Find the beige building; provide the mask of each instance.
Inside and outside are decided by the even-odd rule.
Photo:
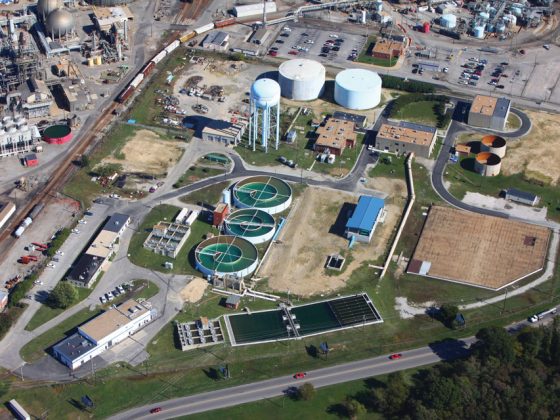
[[[511,101],[505,98],[500,98],[482,95],[477,95],[472,102],[468,117],[468,124],[473,126],[492,129],[493,130],[504,131],[511,105]]]
[[[329,118],[325,123],[316,129],[317,138],[314,145],[314,149],[316,152],[323,153],[329,151],[329,153],[340,156],[346,148],[352,148],[355,146],[357,135],[354,130],[355,122],[332,118]]]
[[[415,124],[402,121],[397,125],[388,123],[382,124],[377,134],[375,144],[377,149],[398,154],[406,154],[412,152],[419,156],[428,158],[432,152],[435,142],[437,132],[436,128],[419,124]]]

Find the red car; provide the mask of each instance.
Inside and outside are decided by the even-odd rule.
[[[388,357],[392,360],[398,360],[398,359],[402,358],[402,354],[400,353],[395,353],[397,354],[393,354]]]
[[[156,407],[150,410],[150,412],[151,414],[158,413],[162,411],[162,408],[160,407]]]
[[[288,54],[293,55],[298,55],[298,52],[294,50],[290,50]]]
[[[294,379],[302,379],[306,377],[306,373],[304,372],[299,372],[293,375]]]

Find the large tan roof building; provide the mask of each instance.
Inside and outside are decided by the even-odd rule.
[[[382,150],[399,154],[404,154],[414,152],[416,155],[428,158],[430,155],[434,146],[437,132],[436,128],[428,126],[401,121],[399,124],[385,123],[380,126],[376,139],[376,148]]]
[[[468,117],[468,124],[478,127],[489,128],[494,130],[503,131],[505,127],[509,113],[511,104],[510,99],[494,97],[483,95],[477,95],[472,102]]]
[[[313,148],[317,152],[325,152],[328,150],[332,154],[340,156],[346,148],[352,148],[355,146],[357,135],[354,130],[355,122],[332,118],[328,118],[325,124],[316,129],[317,138]]]

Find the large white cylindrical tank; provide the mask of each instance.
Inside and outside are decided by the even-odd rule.
[[[457,19],[455,15],[451,14],[444,14],[440,19],[440,24],[442,27],[450,29],[455,28],[457,23]]]
[[[346,69],[337,74],[335,81],[334,100],[340,105],[346,108],[356,110],[361,110],[373,108],[379,104],[381,99],[381,94],[382,82],[380,76],[376,73],[368,70],[360,69]]]
[[[479,12],[479,17],[483,20],[488,20],[490,17],[489,13],[485,12],[481,12],[480,14]]]
[[[484,38],[485,28],[485,26],[475,26],[473,30],[473,34],[475,38],[482,39]]]
[[[281,91],[280,86],[275,80],[264,78],[256,81],[252,84],[250,93],[252,101],[257,105],[255,106],[264,108],[271,107],[278,105],[280,101]]]
[[[323,92],[325,81],[325,67],[320,63],[316,61],[307,59],[293,59],[282,63],[279,68],[279,82],[281,89],[282,96],[290,99],[303,101],[314,100],[321,96]]]

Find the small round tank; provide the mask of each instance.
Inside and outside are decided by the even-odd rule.
[[[481,150],[495,154],[501,158],[505,157],[506,151],[506,140],[502,137],[494,135],[487,135],[482,138],[481,143]]]
[[[481,152],[476,155],[475,162],[475,171],[483,176],[495,176],[500,173],[501,165],[501,159],[499,156],[489,152]]]

